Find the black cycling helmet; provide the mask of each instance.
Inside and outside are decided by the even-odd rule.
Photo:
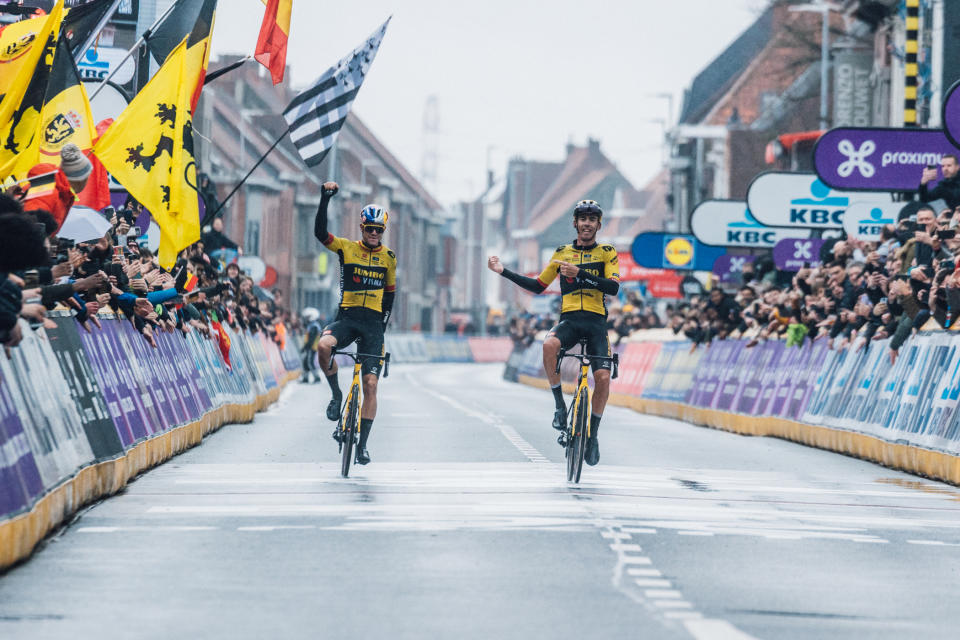
[[[579,216],[596,215],[598,219],[602,218],[603,213],[602,210],[597,202],[593,200],[581,200],[576,205],[573,211],[574,218]]]

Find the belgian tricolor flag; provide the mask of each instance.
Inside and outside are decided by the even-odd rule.
[[[195,110],[202,89],[209,60],[211,37],[218,0],[178,0],[176,5],[148,39],[147,46],[158,63],[163,64],[177,45],[189,36],[187,43],[187,56],[191,61],[190,66],[200,68],[199,74],[192,90],[191,111]]]
[[[274,86],[283,80],[286,63],[287,44],[289,36],[292,7],[292,0],[265,0],[267,4],[259,36],[254,58],[270,71]]]

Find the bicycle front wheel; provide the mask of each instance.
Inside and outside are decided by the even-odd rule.
[[[578,484],[580,479],[585,452],[587,421],[588,394],[581,390],[578,394],[573,424],[573,434],[569,440],[568,463],[568,480]]]
[[[343,478],[347,478],[349,473],[350,466],[353,459],[353,452],[359,421],[359,404],[358,399],[359,391],[359,387],[354,385],[351,389],[346,412],[342,416],[343,423],[342,428],[342,434],[343,440],[341,452],[342,457],[341,474]]]

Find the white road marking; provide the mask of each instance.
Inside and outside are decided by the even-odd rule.
[[[656,534],[657,530],[655,529],[639,527],[623,527],[622,531],[632,534]]]
[[[909,544],[919,545],[940,546],[956,546],[942,541],[930,540],[905,540]]]
[[[645,596],[652,599],[679,599],[683,597],[679,590],[661,589],[648,589],[643,592]]]
[[[728,622],[723,620],[715,619],[703,619],[701,620],[688,620],[684,624],[688,632],[697,640],[758,640],[754,637],[741,631]]]
[[[462,413],[473,417],[500,430],[503,436],[515,446],[529,461],[537,463],[549,463],[550,461],[531,445],[511,426],[504,423],[500,417],[492,413],[474,410],[454,399],[426,386],[420,386],[423,391],[445,402]],[[411,374],[406,374],[413,384],[417,384]]]
[[[664,600],[653,600],[652,603],[655,607],[663,609],[692,609],[692,604],[688,601],[672,599],[666,599]]]
[[[637,564],[648,565],[652,563],[651,559],[647,557],[637,556],[621,556],[621,561],[625,564]]]
[[[668,580],[664,579],[655,579],[651,578],[649,579],[635,579],[633,583],[640,587],[655,587],[664,588],[671,587],[672,583]]]
[[[637,544],[615,543],[609,545],[611,549],[615,551],[632,552],[638,552],[642,551],[641,546]]]
[[[714,536],[714,532],[702,531],[677,531],[677,535],[692,536]]]
[[[653,569],[629,568],[627,570],[628,575],[633,576],[659,577],[663,575],[659,570]]]
[[[179,532],[212,531],[220,529],[215,526],[104,526],[100,527],[96,526],[90,526],[88,527],[78,527],[75,531],[86,533],[100,533],[131,532],[135,531],[142,532]]]
[[[267,532],[287,530],[307,530],[316,529],[317,527],[313,525],[276,525],[274,526],[243,526],[237,527],[237,531],[258,532]]]
[[[692,611],[677,610],[675,611],[666,611],[661,614],[668,619],[678,619],[682,620],[687,619],[698,619],[702,618],[702,614],[700,612]]]

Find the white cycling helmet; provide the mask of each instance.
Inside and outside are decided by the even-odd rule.
[[[362,209],[360,217],[361,219],[361,225],[377,225],[385,227],[387,223],[388,216],[388,212],[381,207],[373,204],[368,204]]]
[[[313,322],[320,318],[320,312],[315,308],[311,307],[307,307],[302,310],[301,314],[303,318],[306,322]]]

